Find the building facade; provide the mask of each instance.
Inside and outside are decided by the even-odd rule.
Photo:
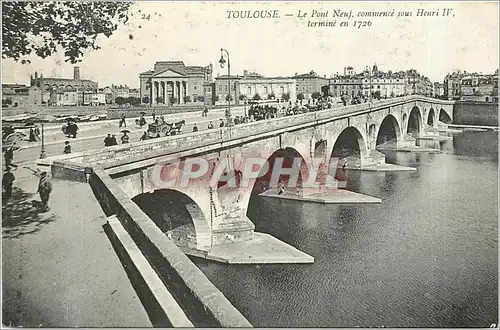
[[[310,71],[309,73],[301,74],[295,73],[295,75],[289,78],[296,80],[296,92],[299,94],[303,94],[305,99],[310,99],[314,93],[323,93],[327,92],[328,86],[328,80],[325,76],[321,77],[315,71]]]
[[[470,100],[490,102],[498,102],[498,69],[493,74],[473,73],[468,73],[465,71],[458,70],[448,74],[444,80],[444,96],[449,99],[459,100]]]
[[[41,88],[34,86],[28,86],[16,84],[2,84],[2,106],[7,107],[23,107],[37,105],[42,105],[42,92]]]
[[[395,72],[389,71],[387,72],[379,71],[376,65],[371,68],[367,67],[362,73],[356,73],[352,67],[350,66],[344,68],[344,75],[336,75],[329,80],[329,92],[331,96],[338,97],[343,97],[350,99],[357,97],[366,98],[373,94],[385,98],[414,94],[426,95],[431,96],[433,92],[433,85],[428,78],[420,74],[415,70],[401,71]]]
[[[95,93],[98,88],[98,83],[90,80],[80,78],[80,67],[74,67],[73,79],[61,78],[45,78],[41,73],[39,77],[36,71],[34,76],[30,77],[30,85],[35,87],[40,88],[41,97],[43,104],[52,105],[56,105],[67,102],[71,99],[70,94],[66,94],[63,92],[68,92],[83,93],[81,102],[77,102],[81,105],[84,101],[83,96],[86,93]],[[62,101],[67,99],[65,95],[68,95],[68,101]]]
[[[204,96],[206,83],[212,81],[212,66],[210,65],[204,67],[198,66],[187,66],[181,61],[165,61],[161,62],[156,62],[153,69],[139,74],[140,84],[140,97],[142,103],[149,103],[153,105],[164,105],[183,104],[198,100],[200,96]]]
[[[245,69],[242,76],[238,75],[230,77],[230,94],[229,93],[229,84],[227,75],[219,76],[215,78],[214,91],[215,95],[214,99],[216,104],[226,104],[230,95],[230,100],[234,104],[242,104],[246,100],[251,100],[282,99],[287,97],[286,94],[291,99],[295,100],[297,96],[296,84],[296,80],[286,77],[265,77],[255,72],[249,72]]]
[[[98,83],[93,81],[84,79],[80,79],[80,71],[79,67],[74,67],[74,74],[73,79],[59,78],[45,78],[41,73],[39,77],[36,71],[34,77],[30,77],[30,82],[31,86],[35,86],[40,88],[45,91],[55,91],[53,92],[68,90],[77,90],[75,89],[86,91],[96,91],[98,87]]]
[[[433,93],[434,97],[439,98],[443,97],[445,95],[444,92],[444,84],[439,82],[435,82],[434,85],[434,89]]]

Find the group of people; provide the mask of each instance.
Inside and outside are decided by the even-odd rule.
[[[12,163],[13,158],[12,147],[4,154],[5,160],[5,171],[2,178],[2,199],[5,203],[9,201],[12,196],[13,186],[15,181],[15,177],[11,170],[13,167],[18,168],[18,166]],[[48,204],[50,195],[52,191],[52,184],[50,180],[47,172],[43,171],[33,171],[36,175],[40,177],[38,185],[37,193],[39,194],[41,201],[41,211],[45,212],[49,210]]]
[[[29,133],[29,142],[36,142],[41,140],[40,137],[40,131],[38,127],[39,126],[33,126],[35,127],[31,127]]]
[[[51,192],[52,192],[52,184],[49,177],[47,172],[44,171],[40,173],[34,173],[40,176],[37,192],[39,194],[41,201],[41,212],[46,212],[50,210],[48,204]],[[6,202],[12,198],[13,185],[15,180],[15,176],[11,171],[11,167],[7,166],[3,175],[2,181],[3,189],[3,194],[2,199]]]
[[[116,137],[113,133],[113,135],[108,133],[104,140],[104,146],[109,146],[118,145]]]
[[[62,129],[63,133],[69,138],[75,138],[77,137],[77,133],[79,129],[78,125],[73,121],[72,120],[62,127]]]
[[[249,110],[248,112],[249,116],[254,118],[254,120],[258,121],[260,120],[276,118],[277,116],[278,110],[276,107],[267,105],[252,105]]]

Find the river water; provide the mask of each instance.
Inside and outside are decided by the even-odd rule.
[[[352,171],[347,172],[349,190],[381,198],[384,202],[374,205],[325,205],[260,198],[252,198],[248,216],[256,224],[256,231],[268,233],[313,256],[316,260],[312,265],[225,265],[198,259],[193,260],[207,276],[255,327],[487,327],[498,322],[498,259],[497,255],[498,181],[498,132],[464,132],[441,144],[441,154],[415,153],[387,153],[387,162],[416,167],[418,172],[395,172],[383,173]]]

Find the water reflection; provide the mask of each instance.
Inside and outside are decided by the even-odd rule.
[[[319,205],[258,198],[252,199],[249,214],[258,231],[269,233],[315,257],[315,263],[311,265],[289,265],[227,266],[197,259],[196,263],[209,278],[249,320],[255,327],[364,327],[377,326],[400,327],[486,327],[497,322],[498,298],[497,215],[498,197],[498,151],[497,134],[472,132],[454,136],[453,141],[444,141],[442,154],[410,153],[388,153],[386,161],[418,168],[418,172],[400,172],[384,173],[347,171],[348,189],[381,198],[383,204],[371,205]]]

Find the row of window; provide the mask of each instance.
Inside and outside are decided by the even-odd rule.
[[[334,83],[359,83],[360,80],[344,80],[346,81],[340,80],[333,80]],[[390,80],[386,80],[372,79],[372,82],[380,82],[384,83],[391,82]],[[396,82],[400,83],[400,79],[396,79]],[[365,79],[364,82],[369,82],[369,79]],[[403,82],[402,80],[401,82]]]

